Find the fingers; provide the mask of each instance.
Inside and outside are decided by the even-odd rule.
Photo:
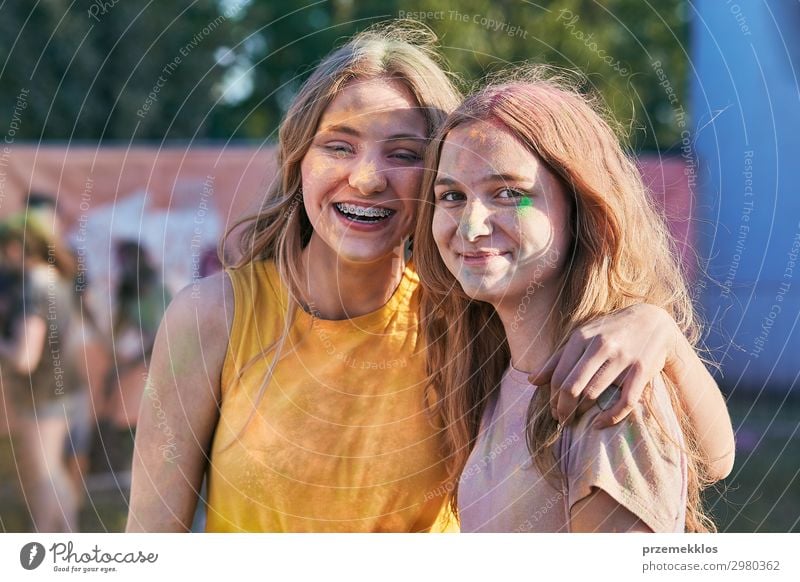
[[[607,389],[599,395],[596,401],[597,406],[603,411],[610,410],[617,403],[621,396],[622,392],[622,388],[617,384],[613,384]]]
[[[551,413],[556,420],[563,424],[571,418],[576,411],[583,412],[591,407],[591,402],[584,403],[578,408],[588,385],[595,390],[593,399],[619,374],[619,370],[610,365],[606,357],[608,351],[603,344],[595,338],[587,338],[575,332],[566,345],[554,353],[540,370],[528,378],[531,383],[541,386],[549,384]]]
[[[585,351],[591,344],[590,342],[578,337],[577,334],[573,334],[563,348],[559,350],[560,354],[555,368],[552,373],[550,381],[555,388],[560,389],[571,372],[576,366],[582,357]]]
[[[578,410],[578,415],[581,415],[588,411],[597,403],[603,410],[609,409],[619,399],[621,392],[619,386],[615,383],[620,375],[621,370],[618,368],[619,364],[612,364],[612,362],[607,360],[601,366],[595,375],[590,381],[582,396]]]
[[[557,408],[560,415],[568,417],[576,411],[580,414],[590,409],[597,398],[609,388],[624,369],[624,365],[617,360],[607,359],[610,355],[599,342],[594,342],[586,351],[581,359],[561,387],[559,403]]]
[[[551,414],[554,419],[558,420],[557,406],[558,402],[558,389],[552,382],[552,376],[556,368],[564,353],[564,348],[562,347],[551,355],[551,356],[540,370],[530,375],[528,379],[531,383],[543,389],[549,390],[550,398],[549,396]]]
[[[557,421],[559,421],[558,408],[557,410],[558,404],[559,391],[556,389],[554,389],[552,385],[548,386],[550,390],[550,409],[552,417]]]
[[[646,373],[644,367],[639,364],[634,364],[629,367],[625,377],[622,383],[622,393],[619,400],[610,409],[603,412],[595,419],[593,426],[599,429],[617,424],[627,417],[633,410],[640,401],[645,388],[651,379]]]
[[[595,405],[596,401],[594,400],[590,400],[587,398],[583,398],[580,402],[577,411],[577,416],[581,416],[587,412]]]
[[[629,372],[623,385],[623,394],[612,410],[606,411],[602,414],[601,424],[614,424],[626,417],[639,400],[650,375],[659,373],[661,366],[643,351],[647,343],[637,338],[632,343],[630,329],[621,336],[610,315],[602,326],[584,326],[574,331],[565,345],[551,356],[540,370],[528,377],[532,383],[543,387],[549,383],[551,413],[561,424],[567,423],[576,413],[582,413],[591,408],[593,403],[615,380],[624,369]],[[645,332],[644,328],[637,325],[640,335]]]
[[[564,349],[562,346],[562,348],[553,353],[542,368],[529,376],[529,381],[536,386],[542,386],[551,382],[552,375],[563,353]]]
[[[572,337],[564,347],[554,353],[543,370],[549,377],[551,410],[555,419],[563,424],[564,420],[569,416],[566,412],[562,414],[561,410],[569,411],[569,404],[561,404],[561,392],[563,381],[579,360],[583,354],[584,348],[579,342],[572,341]],[[537,379],[541,379],[544,374],[539,374]]]
[[[625,370],[625,364],[612,360],[605,360],[595,374],[590,380],[584,392],[584,398],[592,402],[595,401],[611,387],[615,385],[618,378]]]

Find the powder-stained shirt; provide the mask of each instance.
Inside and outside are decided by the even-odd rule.
[[[210,455],[207,531],[316,532],[379,532],[439,531],[447,528],[445,470],[441,456],[441,430],[426,406],[423,342],[419,336],[418,307],[418,275],[409,267],[388,303],[372,313],[341,321],[322,320],[298,309],[284,351],[260,400],[257,395],[275,352],[262,353],[282,335],[286,319],[287,292],[272,261],[257,261],[239,269],[228,270],[234,290],[234,317],[221,382],[221,412]]]
[[[566,428],[556,446],[563,478],[555,480],[545,480],[532,460],[526,441],[525,428],[528,406],[536,388],[528,382],[526,374],[511,367],[504,376],[498,394],[488,403],[483,415],[480,432],[459,483],[459,509],[462,532],[569,532],[570,509],[579,501],[592,493],[593,488],[601,489],[656,532],[680,532],[684,531],[687,484],[686,461],[680,429],[665,386],[659,377],[652,385],[651,410],[640,403],[627,419],[612,427],[597,430],[591,426],[601,411],[597,405]]]

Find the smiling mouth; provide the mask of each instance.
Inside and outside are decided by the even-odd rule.
[[[346,218],[355,222],[368,223],[377,223],[388,219],[395,214],[396,210],[378,207],[367,207],[345,203],[335,203],[334,206],[339,213]]]
[[[462,258],[469,259],[482,259],[494,257],[499,257],[510,253],[506,251],[488,251],[486,252],[462,253],[458,253]]]
[[[495,259],[509,255],[509,252],[491,251],[493,252],[457,253],[464,265],[477,265],[484,266]]]

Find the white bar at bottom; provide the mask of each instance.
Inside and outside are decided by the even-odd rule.
[[[655,580],[799,580],[798,553],[800,534],[611,535],[607,534],[191,534],[1,534],[0,539],[0,572],[3,580],[66,580],[87,579],[143,582],[167,579],[181,581],[181,575],[225,582],[257,576],[265,580],[421,581],[538,579],[542,576],[557,576],[561,579],[602,581]]]

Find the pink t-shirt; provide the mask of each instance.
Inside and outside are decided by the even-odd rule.
[[[617,425],[600,430],[590,427],[601,411],[597,405],[566,428],[557,447],[563,457],[561,467],[566,477],[559,488],[544,479],[532,460],[526,443],[525,426],[528,405],[536,389],[528,382],[526,373],[510,368],[503,377],[499,392],[487,406],[483,415],[480,432],[459,483],[459,508],[462,532],[569,532],[569,510],[577,502],[591,493],[593,487],[600,488],[656,532],[684,532],[687,484],[686,461],[680,429],[665,386],[660,378],[653,383],[651,403],[655,415],[640,403],[627,419]]]

